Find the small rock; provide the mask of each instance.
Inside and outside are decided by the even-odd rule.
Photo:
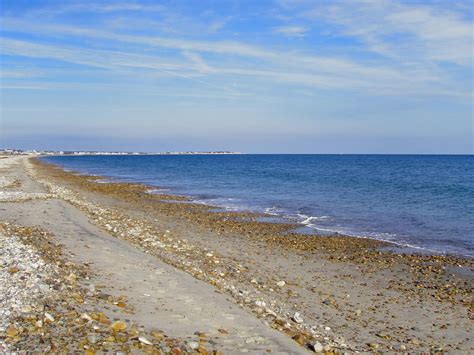
[[[200,345],[199,344],[199,343],[195,341],[191,341],[186,344],[191,348],[191,349],[196,350],[198,349]]]
[[[148,345],[153,345],[149,340],[142,336],[141,336],[137,339],[142,343]]]
[[[312,350],[315,352],[322,352],[323,350],[323,345],[319,342],[317,341],[311,345]]]
[[[295,322],[299,324],[303,323],[304,320],[303,319],[301,315],[297,312],[296,311],[291,319]]]
[[[49,292],[50,290],[50,286],[46,284],[42,283],[40,283],[39,282],[38,287],[40,290],[40,291],[45,292]]]
[[[46,312],[44,313],[45,319],[45,321],[54,322],[55,319],[54,318],[50,313]]]
[[[9,326],[6,332],[6,335],[10,337],[13,337],[19,334],[19,330],[14,326]]]
[[[120,332],[126,329],[127,327],[126,323],[122,321],[116,321],[111,325],[111,329],[115,332]]]
[[[87,321],[92,321],[92,319],[88,314],[84,313],[83,313],[80,318]]]
[[[375,350],[379,348],[379,344],[375,343],[369,343],[368,345],[370,348]]]
[[[282,287],[284,287],[286,284],[286,282],[282,280],[282,281],[277,282],[277,286]]]
[[[11,267],[8,269],[9,273],[13,274],[18,272],[20,270],[16,267]]]
[[[291,338],[296,341],[298,344],[303,345],[307,342],[308,337],[300,333],[298,333]]]
[[[33,308],[31,306],[27,305],[25,306],[24,306],[21,308],[21,312],[24,313],[28,313],[32,312]]]

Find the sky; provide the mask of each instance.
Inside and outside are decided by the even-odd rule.
[[[248,153],[334,153],[473,154],[473,9],[471,0],[398,1],[394,0],[286,0],[114,1],[0,0],[0,148],[68,150],[194,151],[227,150]]]

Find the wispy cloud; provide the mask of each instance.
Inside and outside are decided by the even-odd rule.
[[[461,65],[470,65],[472,61],[472,52],[474,29],[472,18],[465,18],[465,12],[457,10],[452,6],[442,2],[423,5],[384,0],[356,0],[349,3],[345,1],[333,1],[330,6],[312,6],[298,12],[298,17],[319,21],[323,20],[338,26],[336,30],[342,35],[358,38],[367,45],[368,49],[379,54],[405,62],[416,60],[445,61]]]
[[[276,51],[266,48],[235,41],[208,41],[190,40],[152,36],[140,36],[121,34],[99,30],[86,28],[56,25],[44,25],[13,21],[6,19],[3,24],[7,28],[14,28],[20,31],[46,34],[50,36],[74,36],[128,43],[130,45],[145,45],[153,48],[167,48],[177,50],[181,53],[187,53],[187,58],[191,58],[189,53],[207,53],[257,59],[271,64],[274,72],[280,72],[284,78],[290,73],[295,73],[293,83],[298,82],[298,77],[302,84],[314,83],[318,81],[303,79],[305,75],[310,78],[317,74],[335,74],[341,84],[345,84],[344,77],[350,82],[367,82],[366,87],[374,86],[379,87],[381,82],[391,86],[389,81],[417,81],[436,80],[437,78],[430,74],[417,69],[415,74],[410,67],[404,71],[381,65],[367,65],[344,59],[320,56],[308,55],[300,52],[292,53]],[[110,65],[124,60],[125,53],[107,53],[103,54],[112,57],[117,54],[117,58],[106,61],[94,61],[98,65]],[[81,50],[82,56],[77,57],[84,63],[90,63],[89,59],[91,54],[97,55],[97,51]],[[199,69],[201,74],[203,71],[210,73],[219,71],[218,67],[211,71],[209,62],[204,66],[201,58]],[[253,72],[256,67],[250,70],[220,69],[221,72]],[[129,58],[125,62],[132,66],[135,62],[133,54],[129,54]],[[153,60],[151,58],[145,61],[140,61],[137,65],[141,67]],[[17,55],[26,55],[27,53],[18,47]],[[197,61],[194,59],[192,67],[186,69],[195,68]],[[75,60],[74,56],[70,55],[68,60]],[[38,46],[36,53],[42,53]],[[64,48],[59,51],[64,54]],[[178,68],[183,68],[182,62]],[[173,66],[172,61],[169,66]],[[268,68],[268,64],[263,66]]]
[[[274,27],[273,32],[289,37],[303,37],[308,32],[308,28],[300,26],[283,26],[279,27]]]
[[[37,77],[38,75],[38,71],[20,69],[16,69],[14,68],[12,69],[4,69],[0,70],[0,78],[16,78],[14,79],[22,78],[20,79],[26,78],[30,78]]]
[[[48,58],[110,70],[147,70],[165,75],[194,79],[205,76],[235,76],[238,81],[243,77],[254,78],[263,81],[316,87],[321,89],[336,88],[343,90],[367,90],[376,94],[404,95],[416,93],[421,94],[456,95],[471,94],[451,80],[447,74],[434,65],[426,65],[426,60],[443,59],[465,65],[470,53],[466,48],[472,26],[446,9],[442,14],[426,7],[401,5],[383,1],[365,0],[351,6],[337,1],[326,7],[315,6],[310,2],[298,2],[297,7],[303,4],[305,8],[295,8],[293,17],[314,20],[319,19],[336,24],[338,31],[346,36],[357,37],[366,43],[369,49],[390,58],[390,61],[382,61],[313,54],[301,49],[290,51],[232,40],[219,40],[215,41],[161,36],[156,34],[138,35],[98,28],[90,28],[50,23],[38,23],[12,18],[3,18],[3,29],[17,33],[41,35],[42,38],[58,40],[73,38],[87,40],[86,46],[67,46],[55,44],[44,44],[16,40],[4,36],[3,43],[4,54],[41,58]],[[302,37],[310,31],[308,27],[296,25],[273,27],[274,32],[289,37]],[[112,4],[110,10],[129,7],[144,7],[148,4]],[[444,31],[431,31],[436,21],[448,26]],[[450,46],[434,45],[440,41],[450,42],[453,47],[463,47],[456,51]],[[292,2],[285,2],[286,11],[296,4]],[[396,34],[400,37],[387,42],[386,38]],[[103,47],[105,43],[115,50],[95,49]],[[415,51],[429,52],[428,59]],[[415,45],[421,41],[432,50]],[[74,4],[81,7],[85,4]]]
[[[37,58],[47,58],[54,59],[71,63],[95,67],[104,69],[123,68],[129,67],[171,71],[176,70],[184,70],[188,67],[185,62],[180,63],[176,61],[166,61],[160,58],[153,56],[139,55],[115,51],[96,50],[80,48],[69,48],[60,46],[46,45],[34,43],[26,41],[4,38],[0,38],[0,43],[3,55],[12,55]]]
[[[208,26],[208,31],[211,33],[216,33],[226,26],[226,24],[233,18],[230,16],[226,16],[228,17],[221,18],[214,21]]]
[[[30,14],[37,15],[59,15],[71,13],[105,13],[128,12],[159,12],[167,9],[164,6],[155,4],[152,5],[135,2],[120,2],[116,3],[112,2],[95,2],[92,1],[88,2],[74,2],[68,3],[66,2],[62,4],[53,6],[48,6],[32,10]]]

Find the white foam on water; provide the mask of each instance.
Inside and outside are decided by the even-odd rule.
[[[170,189],[160,188],[155,188],[151,189],[148,189],[146,192],[146,193],[151,194],[160,194],[166,192],[170,192]]]
[[[321,221],[325,221],[333,219],[331,216],[321,215],[323,216],[309,216],[302,214],[297,214],[298,217],[302,219],[302,221],[298,222],[306,226],[311,227],[317,228],[317,224],[313,223],[316,222]]]
[[[283,213],[282,212],[278,207],[274,206],[266,208],[265,209],[265,213],[275,216],[279,216]]]

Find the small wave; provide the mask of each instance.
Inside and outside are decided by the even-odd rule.
[[[275,206],[270,207],[266,208],[265,209],[265,213],[276,216],[280,215],[282,213],[280,209],[279,211],[279,208]]]
[[[212,198],[208,199],[193,199],[193,203],[195,203],[218,208],[227,211],[232,212],[251,211],[252,209],[248,206],[240,205],[235,202],[240,200],[236,198]]]
[[[302,214],[297,214],[297,216],[303,221],[300,221],[300,223],[306,226],[311,227],[316,227],[316,223],[315,225],[314,222],[330,220],[332,219],[332,217],[324,215],[322,216],[309,216]]]
[[[310,223],[305,223],[308,219],[317,218],[319,217],[309,217],[304,221],[300,223],[308,227],[317,231],[328,233],[334,233],[339,234],[343,236],[366,239],[371,239],[389,243],[396,247],[417,250],[424,252],[436,254],[446,254],[447,252],[442,251],[420,246],[407,242],[400,241],[397,234],[385,233],[356,233],[344,228],[322,228]],[[321,216],[324,217],[329,217],[327,216]]]
[[[87,181],[95,182],[100,184],[104,184],[117,183],[117,181],[110,179],[100,179],[98,180],[89,180]]]
[[[152,189],[148,189],[146,192],[146,193],[151,194],[160,194],[164,192],[168,192],[171,190],[167,189],[159,188],[154,188]]]

